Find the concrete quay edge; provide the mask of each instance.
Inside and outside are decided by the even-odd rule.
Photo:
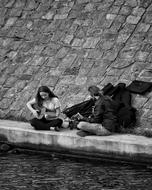
[[[128,134],[115,134],[108,136],[92,136],[80,137],[76,134],[78,130],[74,130],[64,129],[60,132],[52,131],[40,131],[34,130],[32,126],[28,123],[15,121],[5,120],[0,120],[0,142],[8,143],[20,148],[41,151],[52,152],[56,152],[64,154],[75,155],[83,157],[91,158],[96,159],[105,159],[123,161],[146,164],[152,164],[152,138],[147,137]]]

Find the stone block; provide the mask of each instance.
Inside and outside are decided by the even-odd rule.
[[[138,51],[136,54],[136,60],[139,61],[145,61],[149,53],[148,52]]]
[[[117,18],[112,24],[113,25],[111,25],[109,30],[113,33],[117,33],[120,29],[122,25],[122,23],[118,21],[117,22]]]
[[[140,7],[141,8],[137,7],[133,9],[132,14],[135,16],[140,17],[144,14],[145,10],[144,8]]]
[[[8,79],[4,82],[6,83],[2,85],[6,88],[9,88],[13,86],[14,86],[15,82],[17,81],[17,77],[11,76],[8,77],[10,78],[6,78]]]
[[[10,26],[14,25],[15,21],[16,23],[17,17],[12,17],[10,18],[6,21],[5,28],[9,28]]]
[[[78,85],[82,85],[86,84],[87,78],[88,77],[81,76],[77,76],[75,80],[75,84]]]
[[[90,12],[93,11],[94,6],[93,3],[88,3],[85,7],[85,11],[86,11]]]
[[[130,36],[130,34],[120,34],[117,39],[117,43],[125,43],[128,39]]]
[[[32,65],[37,66],[43,65],[43,64],[46,60],[46,58],[42,56],[36,55],[35,55],[31,63]]]
[[[87,57],[89,59],[97,59],[95,60],[100,59],[101,59],[102,55],[103,55],[103,51],[101,51],[97,49],[92,49],[90,50],[89,51]]]
[[[53,18],[54,14],[54,12],[50,11],[48,13],[41,17],[43,18],[41,19],[45,19],[49,20]]]
[[[147,23],[151,24],[152,22],[152,18],[151,20],[152,16],[152,12],[148,12],[147,15],[146,13],[143,19],[144,22]]]
[[[148,82],[152,82],[151,71],[152,70],[146,70],[146,69],[142,71],[141,72],[139,75],[139,79],[140,79],[144,80]]]
[[[12,7],[15,1],[16,0],[12,0],[8,1],[8,2],[5,6],[5,7],[10,8]]]
[[[22,80],[30,80],[32,77],[32,75],[24,74],[19,77],[21,81]]]
[[[64,40],[64,43],[69,44],[70,44],[70,43],[72,40],[74,36],[71,34],[72,35],[68,35],[64,38],[63,42]]]
[[[141,18],[140,16],[136,16],[130,15],[129,17],[128,15],[126,22],[132,24],[137,24]]]
[[[64,75],[78,75],[80,67],[79,66],[77,67],[71,67],[73,68],[69,67],[71,68],[66,68],[66,69],[63,74]]]
[[[124,1],[126,0],[118,0],[113,3],[116,5],[120,5],[124,4]]]
[[[108,12],[111,14],[118,14],[119,10],[120,10],[120,6],[112,6]]]
[[[45,64],[47,66],[50,68],[56,68],[59,64],[60,62],[59,61],[54,59],[54,57],[49,57]]]
[[[151,96],[149,100],[148,98],[148,101],[144,104],[144,108],[152,110],[152,100]]]
[[[118,52],[114,50],[109,51],[111,50],[108,51],[104,54],[103,59],[110,60],[108,61],[113,61],[117,58]]]
[[[26,3],[26,7],[23,8],[26,10],[36,10],[39,4],[39,3],[34,0],[27,0]]]
[[[152,119],[152,110],[150,109],[143,108],[144,114],[143,112],[142,117]]]
[[[63,68],[70,67],[73,63],[77,56],[77,54],[67,54],[66,57],[65,56],[59,65],[59,68]]]
[[[66,19],[68,15],[69,14],[60,14],[62,15],[57,14],[54,16],[54,20],[58,20],[59,18],[59,20]]]
[[[77,0],[78,5],[79,4],[88,3],[91,1],[89,0]]]
[[[55,57],[58,59],[63,59],[61,58],[65,57],[69,50],[68,48],[64,47],[62,47],[57,53]]]
[[[9,107],[12,103],[14,100],[13,98],[3,98],[0,102],[0,108],[3,110],[8,109],[6,108],[10,108]]]
[[[72,75],[64,75],[66,76],[61,76],[59,82],[60,85],[64,85],[62,84],[67,85],[74,85],[75,83],[76,76],[74,75],[70,76]]]
[[[78,47],[81,47],[84,41],[84,39],[80,39],[76,38],[73,40],[72,47],[76,47],[74,46]]]
[[[107,50],[112,48],[114,44],[114,42],[110,41],[106,41],[102,43],[101,46],[102,49]]]
[[[22,9],[20,8],[14,8],[10,9],[8,13],[10,17],[20,17],[22,13]]]
[[[15,8],[20,8],[20,9],[24,7],[25,5],[25,1],[21,0],[16,0],[15,4],[14,5]]]
[[[137,0],[127,0],[125,3],[125,5],[132,7],[136,7],[138,4]]]
[[[120,15],[129,15],[130,14],[132,10],[131,7],[127,6],[122,6],[119,12]]]
[[[149,30],[150,26],[150,24],[142,23],[141,22],[139,26],[137,26],[137,32],[147,32]]]
[[[71,11],[71,7],[67,6],[64,7],[59,10],[59,14],[64,15],[70,12]]]
[[[107,14],[106,17],[107,20],[114,20],[115,19],[117,15],[115,14]]]
[[[151,4],[151,0],[141,0],[143,1],[139,1],[139,6],[141,7],[148,8]]]
[[[149,99],[140,95],[137,95],[133,102],[132,103],[132,104],[137,110],[142,108],[145,104],[147,101]]]
[[[99,37],[97,38],[89,37],[88,39],[87,37],[85,44],[84,42],[83,48],[95,48],[96,44],[99,42],[100,38]]]

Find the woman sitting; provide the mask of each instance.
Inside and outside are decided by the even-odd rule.
[[[40,86],[38,90],[35,98],[27,102],[27,106],[32,113],[33,113],[34,117],[32,120],[30,120],[31,125],[37,130],[50,130],[52,127],[56,130],[54,131],[59,131],[62,125],[63,121],[60,117],[59,119],[60,113],[60,109],[61,105],[57,96],[46,86]]]

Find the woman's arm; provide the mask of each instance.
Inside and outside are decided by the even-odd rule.
[[[39,116],[38,115],[38,111],[40,111],[35,109],[31,106],[33,105],[37,102],[35,101],[37,100],[33,99],[29,101],[28,101],[26,105],[27,105],[28,109],[32,112],[35,117],[38,118]]]

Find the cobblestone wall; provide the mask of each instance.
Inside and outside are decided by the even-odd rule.
[[[128,85],[132,80],[137,79],[147,81],[152,81],[152,52],[152,0],[4,0],[0,0],[0,118],[30,119],[31,115],[26,107],[26,102],[34,96],[37,89],[40,85],[48,85],[58,95],[61,100],[63,108],[80,102],[86,99],[88,86],[94,84],[102,87],[109,82],[115,85],[120,82],[124,82]],[[152,119],[152,92],[143,96],[137,95],[133,95],[133,104],[138,110],[138,115],[141,126],[151,127]]]

